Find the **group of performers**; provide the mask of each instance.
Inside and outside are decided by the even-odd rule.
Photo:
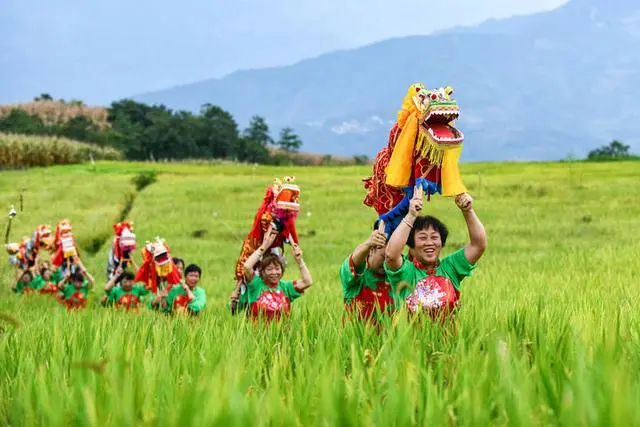
[[[183,259],[170,256],[170,248],[164,240],[157,237],[155,241],[146,243],[142,250],[142,264],[138,266],[133,255],[137,246],[132,222],[119,222],[113,226],[115,235],[108,252],[105,293],[101,301],[102,306],[130,309],[138,309],[141,305],[165,314],[178,313],[198,314],[206,307],[206,292],[199,284],[202,272],[198,265],[191,264],[186,267]],[[71,310],[86,307],[90,290],[95,286],[95,280],[83,264],[70,222],[66,219],[58,222],[54,237],[46,224],[39,225],[30,238],[26,238],[19,244],[6,244],[10,256],[9,261],[16,269],[16,283],[13,287],[14,292],[20,294],[33,293],[53,295],[61,303]],[[43,252],[49,252],[51,256],[46,261]],[[15,216],[15,210],[11,209],[10,222]]]
[[[461,179],[458,164],[464,136],[454,123],[460,115],[451,87],[428,89],[420,83],[410,85],[387,144],[378,154],[373,165],[373,175],[364,179],[365,205],[374,208],[378,216],[367,239],[346,256],[339,269],[346,312],[360,319],[375,320],[405,308],[410,312],[448,317],[458,306],[463,278],[471,276],[486,248],[486,233],[473,208],[473,201]],[[300,211],[300,189],[292,176],[276,180],[267,189],[235,265],[235,286],[228,303],[232,314],[243,313],[252,318],[278,319],[290,315],[292,303],[304,294],[314,283],[305,261],[296,230],[296,220]],[[115,236],[108,257],[107,280],[103,305],[129,308],[144,304],[151,309],[167,313],[180,311],[197,314],[206,307],[206,292],[199,285],[202,270],[196,265],[185,266],[182,260],[171,257],[169,246],[160,237],[142,247],[142,264],[138,268],[132,256],[137,244],[131,223],[122,222],[114,225]],[[12,261],[21,273],[15,288],[16,292],[33,291],[56,294],[61,301],[71,307],[85,306],[87,293],[95,281],[83,266],[68,220],[58,223],[54,237],[46,225],[39,225],[32,237],[19,245],[7,245]],[[454,199],[466,222],[469,238],[469,243],[440,260],[440,254],[447,241],[448,230],[444,223],[431,215],[422,215],[425,200],[437,194]],[[299,273],[296,280],[283,280],[287,262],[284,252],[285,245],[289,245]],[[50,263],[37,264],[39,248],[47,248],[52,254]]]
[[[364,187],[368,191],[363,203],[379,213],[370,236],[347,256],[339,270],[346,312],[353,314],[359,319],[377,320],[381,315],[396,313],[404,307],[411,313],[426,313],[432,317],[448,317],[458,306],[462,280],[472,274],[487,245],[486,233],[473,208],[473,200],[462,182],[458,164],[464,136],[454,125],[460,112],[451,87],[428,89],[419,82],[409,87],[386,146],[378,153],[373,166],[373,175],[364,180]],[[236,267],[236,286],[230,298],[230,306],[233,313],[245,311],[252,316],[264,315],[268,318],[276,318],[289,313],[291,304],[312,285],[311,275],[303,261],[294,222],[300,210],[300,188],[293,183],[293,178],[287,177],[283,182],[277,179],[267,190],[263,201],[255,217],[253,227],[245,239]],[[448,229],[439,219],[422,213],[425,196],[428,202],[434,194],[453,198],[462,213],[468,228],[469,243],[440,260],[440,254],[447,241]],[[300,279],[289,281],[282,280],[285,265],[283,255],[284,243],[289,243],[300,270]]]

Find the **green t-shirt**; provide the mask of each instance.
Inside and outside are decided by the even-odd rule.
[[[50,282],[57,284],[62,280],[62,273],[60,269],[58,269],[52,273],[51,277]]]
[[[194,295],[194,299],[187,305],[188,309],[194,313],[199,313],[205,308],[207,299],[205,290],[201,286],[197,286],[191,291]],[[166,299],[167,305],[166,312],[172,312],[173,304],[177,296],[186,296],[187,294],[180,283],[173,286]]]
[[[32,289],[38,290],[44,287],[47,283],[45,279],[40,275],[38,275],[29,283],[29,287],[34,288]]]
[[[27,283],[25,283],[21,281],[17,282],[15,289],[16,294],[17,293],[24,293],[25,289],[28,288],[35,290],[41,289],[39,288],[43,286],[44,286],[44,282],[40,287],[34,287],[39,285],[39,281],[37,281],[37,278]]]
[[[70,283],[65,284],[62,291],[64,300],[70,298],[73,294],[77,292],[81,292],[85,297],[89,295],[89,282],[85,279],[81,287],[77,288],[72,284],[68,284]]]
[[[245,292],[241,294],[239,300],[238,309],[240,310],[251,307],[252,305],[256,303],[265,292],[275,292],[280,291],[291,302],[292,302],[304,294],[295,289],[293,281],[288,281],[280,280],[278,284],[274,287],[270,287],[263,281],[259,275],[256,275],[246,286]]]
[[[428,276],[427,271],[419,268],[407,258],[403,256],[403,260],[402,264],[398,270],[392,271],[385,262],[384,267],[391,285],[395,302],[397,307],[413,292],[418,282]],[[469,263],[464,254],[464,248],[462,248],[443,258],[435,270],[435,276],[439,276],[448,279],[457,291],[461,291],[461,283],[464,278],[470,276],[477,265]]]
[[[391,296],[391,289],[389,281],[385,273],[379,274],[375,270],[367,269],[366,265],[356,266],[353,262],[352,256],[344,260],[340,268],[340,275],[343,291],[343,295],[345,306],[348,312],[355,310],[359,314],[361,318],[371,318],[377,316],[378,310],[382,313],[388,313],[394,311],[394,302]]]
[[[340,278],[342,283],[344,302],[348,304],[361,293],[364,287],[374,290],[378,290],[379,285],[383,284],[388,282],[386,274],[378,275],[374,270],[366,269],[366,265],[358,266],[354,265],[351,256],[350,256],[343,261],[340,270]]]
[[[137,297],[142,301],[149,292],[144,286],[140,284],[135,284],[130,291],[125,291],[122,287],[118,286],[114,286],[107,294],[110,303],[117,303],[123,295],[133,295]]]

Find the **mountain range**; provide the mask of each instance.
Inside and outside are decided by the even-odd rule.
[[[409,84],[420,81],[428,87],[452,86],[462,111],[457,126],[466,134],[462,161],[507,160],[553,160],[572,155],[583,156],[590,150],[618,138],[637,151],[640,147],[640,109],[636,102],[640,94],[640,5],[631,0],[572,0],[555,10],[500,20],[491,20],[474,27],[455,28],[425,36],[395,38],[354,49],[337,51],[301,61],[289,66],[239,71],[224,77],[132,96],[136,100],[149,103],[162,103],[172,108],[198,111],[202,104],[214,103],[231,112],[242,127],[255,115],[265,116],[274,134],[283,127],[290,126],[303,138],[305,151],[344,155],[365,154],[372,157],[386,144],[388,134]],[[428,17],[417,17],[417,23]]]

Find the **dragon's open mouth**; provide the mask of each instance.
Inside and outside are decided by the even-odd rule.
[[[451,145],[458,144],[462,142],[464,138],[463,133],[450,124],[459,117],[459,110],[457,109],[441,108],[443,109],[431,109],[427,114],[422,124],[423,128],[427,130],[435,142],[440,144]]]
[[[156,264],[161,266],[166,264],[170,262],[169,257],[167,252],[163,250],[163,252],[156,254],[155,253],[154,259]]]

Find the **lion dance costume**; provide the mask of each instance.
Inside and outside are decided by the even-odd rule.
[[[39,251],[43,248],[48,250],[52,250],[54,241],[50,227],[45,224],[41,224],[33,231],[31,238],[24,238],[21,243],[7,243],[5,247],[9,255],[9,263],[23,270],[27,268],[31,268],[35,266]]]
[[[108,256],[107,273],[107,280],[111,279],[115,272],[121,264],[124,271],[128,266],[133,252],[136,248],[136,237],[133,231],[133,223],[124,221],[113,225],[113,227],[115,234]]]
[[[173,285],[178,284],[181,280],[181,276],[170,254],[170,248],[163,239],[156,237],[155,242],[147,242],[143,249],[143,261],[135,276],[135,282],[139,282],[144,283],[145,287],[155,294],[159,289],[170,290]]]
[[[452,99],[453,89],[449,86],[437,89],[426,89],[422,83],[415,83],[410,86],[404,98],[401,110],[398,112],[396,124],[391,129],[387,146],[378,153],[373,164],[373,175],[363,180],[367,193],[363,204],[374,208],[385,225],[385,232],[389,235],[393,232],[409,209],[409,201],[413,196],[414,186],[420,186],[428,196],[438,193],[446,197],[454,196],[467,192],[460,175],[458,164],[464,138],[463,134],[453,125],[459,116],[459,108],[457,102]]]
[[[240,281],[244,280],[244,263],[261,244],[268,228],[272,223],[278,232],[278,235],[271,246],[271,250],[278,249],[282,252],[284,244],[290,239],[297,244],[299,243],[295,223],[300,211],[299,199],[300,191],[299,187],[292,182],[296,179],[292,177],[285,177],[284,183],[276,178],[273,184],[266,189],[264,199],[255,216],[252,228],[244,240],[241,252],[236,264],[235,274],[236,279]]]
[[[261,245],[268,228],[272,226],[278,231],[278,235],[270,247],[270,251],[283,253],[284,244],[290,241],[299,244],[295,223],[300,211],[300,187],[294,183],[295,177],[286,176],[284,182],[276,178],[271,186],[267,187],[263,200],[254,218],[253,226],[245,239],[235,267],[236,291],[240,290],[245,281],[244,274],[244,263]],[[235,304],[232,304],[232,311],[235,311]]]
[[[75,266],[75,259],[80,256],[79,250],[73,233],[73,229],[71,223],[66,218],[57,223],[53,245],[54,252],[51,258],[51,264],[56,268],[61,268],[63,274],[67,267]]]

